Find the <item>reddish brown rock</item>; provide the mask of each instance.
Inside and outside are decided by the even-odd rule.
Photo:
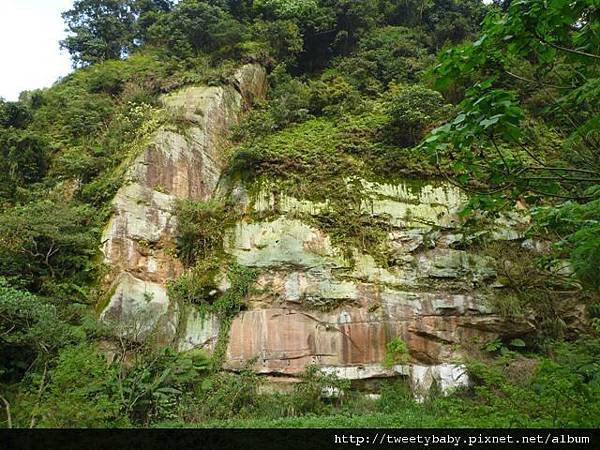
[[[206,200],[213,195],[225,163],[223,155],[229,128],[237,122],[249,101],[262,96],[266,91],[266,70],[258,64],[248,64],[237,71],[231,84],[220,87],[190,87],[162,97],[163,107],[181,123],[185,123],[185,131],[166,128],[157,131],[141,154],[137,156],[127,172],[127,180],[113,200],[114,213],[103,233],[102,243],[105,261],[111,268],[109,279],[112,295],[101,317],[115,321],[128,321],[131,316],[143,316],[152,308],[151,319],[147,320],[149,328],[163,322],[171,324],[162,332],[174,339],[179,327],[187,328],[190,321],[178,324],[179,317],[191,317],[169,301],[165,286],[182,272],[182,265],[174,256],[174,236],[177,222],[172,210],[176,199]],[[193,331],[180,330],[183,347],[195,346],[197,340],[212,342],[212,338],[192,324]],[[211,331],[216,334],[219,328],[210,326]],[[168,318],[159,322],[158,317],[162,315]],[[153,299],[145,298],[151,294]]]
[[[428,310],[412,310],[405,308],[401,314],[397,308],[380,308],[372,312],[367,308],[357,306],[339,308],[331,312],[310,311],[286,307],[258,309],[242,312],[233,322],[227,354],[227,367],[233,369],[241,368],[249,361],[256,357],[255,369],[260,372],[298,375],[310,362],[325,366],[349,366],[382,363],[385,359],[387,343],[397,336],[407,344],[412,361],[424,364],[440,364],[458,355],[460,346],[471,344],[476,337],[481,342],[493,340],[512,326],[513,333],[523,334],[533,331],[533,324],[526,322],[511,324],[492,314],[475,316],[455,315],[427,315]],[[424,303],[431,303],[430,294],[424,294]]]

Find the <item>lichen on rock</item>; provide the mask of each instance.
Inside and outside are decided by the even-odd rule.
[[[160,317],[174,316],[178,306],[166,295],[168,282],[182,273],[184,267],[175,256],[174,237],[178,221],[172,211],[178,199],[206,200],[212,196],[226,161],[224,154],[225,138],[229,130],[239,119],[249,100],[263,96],[266,90],[266,70],[258,64],[249,64],[239,68],[230,84],[217,87],[189,87],[164,96],[161,100],[164,108],[174,121],[180,124],[181,128],[163,127],[156,131],[147,146],[135,159],[128,169],[124,186],[118,191],[113,203],[114,213],[103,233],[102,239],[105,262],[112,268],[108,281],[112,286],[108,289],[114,293],[101,315],[115,320],[124,319],[125,312],[132,314],[143,301],[144,290],[134,287],[140,284],[151,286],[162,307],[153,310],[153,317],[141,319],[147,321],[147,328],[152,328]],[[182,333],[186,346],[200,345],[206,337],[201,325],[189,322],[196,316],[191,314],[186,322],[178,325],[190,330]],[[173,332],[171,338],[178,334]]]
[[[141,305],[142,285],[160,292],[155,303],[147,306],[156,316],[146,326],[155,327],[162,316],[170,325],[168,336],[180,351],[201,347],[214,352],[225,369],[238,370],[251,364],[259,374],[298,377],[308,364],[317,364],[325,370],[352,379],[403,376],[411,379],[416,390],[438,381],[443,391],[467,382],[456,373],[456,361],[467,355],[474,338],[484,343],[503,336],[527,334],[534,329],[529,319],[500,317],[485,300],[496,274],[489,258],[467,245],[471,231],[463,227],[459,212],[469,198],[453,185],[436,180],[370,180],[366,174],[337,174],[320,194],[318,185],[297,189],[288,179],[260,177],[249,181],[225,173],[224,136],[249,100],[265,94],[264,70],[257,66],[245,66],[238,74],[236,87],[191,87],[164,97],[162,105],[184,125],[184,130],[160,130],[151,144],[134,162],[128,172],[131,182],[120,190],[114,200],[115,212],[104,234],[105,258],[121,272],[103,317],[122,318]],[[178,221],[172,205],[181,199],[219,204],[220,215],[210,218],[217,229],[213,236],[204,236],[204,250],[182,261],[174,257]],[[389,341],[400,340],[406,345],[408,361],[401,366],[383,367]],[[486,233],[492,239],[513,239],[520,236],[508,218]],[[228,282],[228,273],[237,267],[255,274],[238,287]],[[224,313],[209,305],[226,301],[232,289],[237,289],[234,308]],[[206,283],[192,288],[204,298],[194,300],[189,283]],[[180,291],[167,291],[167,285],[180,276],[173,286]],[[196,267],[184,267],[197,257]],[[200,210],[211,213],[210,203]]]

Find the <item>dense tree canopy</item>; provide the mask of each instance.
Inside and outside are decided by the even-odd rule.
[[[133,28],[135,20],[134,15],[128,3],[118,0],[79,0],[74,3],[73,9],[62,14],[70,35],[61,42],[61,47],[66,49],[72,54],[74,65],[83,65],[110,59],[116,59],[126,55],[132,50]]]
[[[387,24],[420,27],[431,35],[429,44],[438,49],[447,42],[459,42],[475,32],[484,14],[484,6],[476,0],[450,1],[446,0],[405,2],[390,0],[302,0],[258,0],[254,1],[234,0],[182,0],[175,5],[171,0],[77,0],[72,9],[63,14],[69,35],[60,44],[71,53],[75,65],[85,65],[100,61],[123,58],[147,42],[160,46],[166,46],[171,53],[188,56],[196,52],[211,52],[223,47],[232,47],[250,39],[263,44],[263,50],[279,58],[292,55],[303,56],[298,62],[306,69],[323,67],[331,56],[350,53],[361,37],[378,26]]]
[[[72,9],[63,13],[67,31],[69,35],[60,43],[61,47],[67,49],[71,55],[75,66],[89,64],[110,59],[117,59],[127,56],[137,46],[141,45],[147,37],[147,31],[158,19],[161,14],[169,11],[174,3],[170,0],[76,0]]]

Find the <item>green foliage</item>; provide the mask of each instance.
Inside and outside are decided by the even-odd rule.
[[[134,13],[131,9],[131,2],[123,0],[76,0],[72,9],[62,14],[69,34],[61,43],[61,47],[68,50],[72,57],[74,65],[84,65],[110,59],[118,59],[127,54],[133,47],[133,34],[135,19]]]
[[[349,381],[338,378],[335,374],[324,373],[317,365],[308,365],[301,376],[301,381],[295,385],[292,400],[293,410],[296,415],[315,414],[322,414],[332,410],[331,403],[326,401],[326,399],[335,400],[341,398],[350,387]]]
[[[386,353],[383,364],[387,367],[391,367],[398,364],[402,364],[408,362],[410,357],[407,345],[401,338],[397,337],[389,341],[386,345]]]
[[[121,398],[121,408],[127,417],[135,423],[147,425],[152,422],[172,419],[179,414],[179,403],[184,401],[190,391],[199,383],[209,367],[209,359],[200,351],[192,351],[184,353],[179,353],[169,348],[156,348],[146,345],[136,348],[128,349],[120,354],[120,360],[116,366],[119,371],[115,384]],[[134,363],[132,367],[126,367],[126,358],[133,357]]]
[[[450,105],[445,105],[442,96],[437,92],[418,85],[411,86],[400,88],[398,93],[394,94],[390,101],[389,114],[391,118],[391,128],[388,133],[393,141],[399,145],[405,147],[411,147],[417,144],[422,138],[428,127],[446,116]]]
[[[93,344],[85,344],[66,347],[60,354],[54,368],[49,371],[49,382],[45,385],[45,376],[39,379],[43,393],[38,403],[33,405],[31,416],[37,419],[37,425],[41,427],[109,427],[128,425],[128,419],[120,414],[120,399],[116,388],[117,368],[107,364],[105,356],[100,353]]]
[[[258,389],[261,382],[260,376],[250,370],[242,370],[238,375],[225,372],[219,372],[204,379],[197,389],[188,413],[192,421],[200,423],[208,419],[226,419],[236,417],[248,417],[259,402]]]
[[[548,4],[539,0],[522,0],[511,3],[505,11],[493,10],[486,16],[480,39],[446,51],[433,71],[439,88],[444,89],[459,84],[471,84],[455,118],[432,132],[423,145],[435,160],[451,167],[457,182],[489,198],[478,206],[490,209],[507,205],[518,198],[532,204],[542,204],[551,211],[538,215],[546,232],[560,234],[561,250],[571,252],[573,266],[583,282],[597,290],[597,284],[592,279],[597,260],[598,242],[595,237],[594,218],[590,221],[586,218],[594,215],[597,186],[600,178],[596,129],[599,103],[598,77],[600,73],[599,38],[592,30],[597,18],[597,6],[587,0],[573,2],[557,1]],[[563,143],[561,150],[541,138],[531,125],[532,117]],[[564,216],[561,211],[575,213],[577,224],[569,216],[570,228],[566,236],[560,231]],[[561,205],[555,199],[572,200]],[[531,94],[541,90],[544,95]]]
[[[208,360],[201,352],[178,353],[168,348],[154,348],[148,345],[138,345],[122,340],[112,350],[110,359],[94,342],[87,342],[63,348],[50,370],[32,374],[32,390],[23,393],[18,414],[21,420],[31,419],[31,426],[52,427],[115,427],[137,425],[147,425],[152,422],[172,419],[178,415],[180,410],[179,404],[199,381],[208,368]]]
[[[263,177],[278,181],[279,186],[293,188],[297,196],[316,200],[328,199],[327,193],[335,196],[333,190],[344,191],[345,183],[340,179],[360,175],[376,179],[384,176],[388,179],[401,176],[431,173],[433,167],[413,152],[392,146],[386,141],[384,131],[389,124],[389,118],[382,110],[385,106],[379,103],[367,105],[366,111],[359,114],[345,114],[339,117],[312,119],[278,132],[250,142],[240,147],[233,156],[229,169],[231,174],[241,176],[246,182]],[[310,189],[318,185],[319,189]]]
[[[337,73],[344,74],[359,89],[364,92],[376,94],[382,91],[386,86],[392,82],[408,83],[418,81],[422,73],[433,61],[433,57],[426,47],[427,35],[420,30],[401,27],[393,27],[389,26],[375,29],[361,39],[358,44],[356,52],[351,55],[339,58],[334,61],[334,69]]]
[[[59,311],[57,307],[27,292],[11,288],[4,279],[0,277],[0,359],[2,363],[0,367],[0,380],[14,381],[19,379],[34,363],[38,366],[53,357],[57,350],[71,341],[74,337],[70,326],[61,319]]]
[[[257,270],[241,266],[236,263],[231,263],[227,270],[227,279],[229,283],[227,290],[208,306],[204,305],[204,310],[214,313],[219,318],[220,322],[219,337],[213,352],[213,367],[220,368],[224,360],[229,340],[229,333],[232,321],[237,314],[241,311],[244,306],[245,298],[255,281],[258,274]]]
[[[484,253],[492,258],[500,287],[493,290],[488,297],[492,307],[507,319],[515,319],[529,317],[537,322],[538,338],[556,338],[563,337],[567,327],[565,319],[575,302],[588,303],[592,296],[582,291],[572,278],[569,268],[565,266],[565,261],[552,259],[549,252],[544,255],[537,255],[515,243],[493,243],[485,246]]]
[[[224,233],[227,225],[232,220],[228,219],[228,212],[224,204],[217,200],[210,200],[206,202],[197,202],[189,200],[183,200],[178,203],[176,209],[178,220],[177,242],[178,250],[178,257],[188,266],[193,265],[195,261],[204,259],[222,250]]]
[[[387,265],[386,251],[390,226],[385,217],[374,217],[364,211],[363,187],[356,177],[391,180],[402,175],[417,176],[431,173],[432,168],[412,151],[389,145],[384,132],[390,120],[384,111],[385,105],[378,102],[366,105],[366,111],[311,119],[297,125],[288,127],[280,132],[255,138],[235,152],[229,167],[229,174],[232,178],[239,177],[253,193],[265,187],[273,190],[276,195],[280,193],[315,202],[328,202],[328,207],[314,215],[304,215],[302,219],[324,230],[351,258],[352,247],[374,256],[380,264]]]
[[[26,128],[32,119],[32,113],[26,105],[20,102],[6,102],[0,98],[0,128],[9,128],[9,127],[21,129]]]
[[[72,284],[84,285],[92,280],[90,260],[97,250],[97,231],[94,227],[93,212],[89,207],[81,205],[72,205],[48,199],[38,201],[9,209],[0,214],[0,275],[11,279],[33,290],[47,294],[79,296],[78,288]]]
[[[381,389],[380,398],[377,403],[378,409],[381,412],[388,414],[398,412],[398,411],[415,409],[415,399],[409,384],[404,380],[395,380],[383,385]]]
[[[49,147],[45,140],[38,135],[28,131],[10,128],[6,129],[0,128],[0,202],[13,200],[16,196],[18,188],[26,188],[29,184],[41,181],[46,173],[48,166]]]
[[[219,338],[213,354],[213,364],[219,368],[226,350],[231,322],[243,307],[245,298],[257,275],[257,271],[232,262],[223,252],[223,240],[228,226],[233,225],[235,217],[225,204],[215,201],[205,202],[184,201],[177,205],[179,223],[177,235],[178,253],[189,269],[169,285],[169,295],[172,300],[185,303],[196,304],[202,312],[215,314],[220,321]],[[223,282],[228,284],[223,290]]]
[[[448,396],[430,396],[421,403],[416,402],[403,379],[383,386],[380,400],[367,411],[357,402],[348,404],[344,407],[324,407],[319,415],[284,414],[279,411],[273,415],[261,414],[262,408],[257,407],[253,415],[245,414],[235,419],[206,422],[202,426],[215,427],[379,427],[556,427],[584,426],[595,428],[598,424],[597,408],[600,391],[597,379],[599,373],[597,340],[584,342],[556,344],[552,348],[553,357],[526,358],[511,351],[496,359],[469,363],[469,373],[475,384],[470,388],[457,391]],[[278,400],[279,406],[285,400]]]
[[[301,30],[297,22],[292,20],[280,20],[272,21],[256,20],[251,29],[252,38],[261,45],[261,51],[272,57],[277,61],[286,64],[293,64],[298,56],[303,51],[303,42]],[[257,60],[261,56],[259,52],[255,57]]]
[[[324,416],[335,411],[342,405],[344,396],[349,394],[349,382],[333,375],[324,373],[315,365],[309,365],[289,393],[269,392],[264,385],[264,379],[248,367],[244,368],[237,373],[217,372],[205,378],[196,391],[194,397],[189,399],[189,403],[183,416],[187,423],[211,423],[236,419],[265,418],[274,419],[282,417],[315,416]]]
[[[334,74],[330,75],[326,73],[320,79],[310,83],[310,111],[316,115],[340,115],[347,112],[356,112],[360,110],[362,105],[362,100],[358,91],[343,77]]]
[[[349,261],[353,261],[353,249],[371,255],[377,263],[384,267],[388,266],[387,254],[388,246],[388,236],[390,229],[388,217],[383,216],[375,217],[362,211],[359,204],[354,197],[352,203],[348,203],[344,209],[341,202],[322,212],[305,219],[310,223],[314,224],[328,234],[331,238],[333,243],[345,252],[345,256]]]
[[[504,356],[508,356],[511,352],[510,348],[517,349],[524,349],[527,345],[521,338],[516,338],[511,340],[507,345],[499,339],[494,340],[487,343],[481,349],[489,353],[498,353]]]
[[[212,5],[196,0],[183,0],[176,5],[170,14],[163,15],[148,29],[149,40],[152,44],[166,47],[170,53],[184,58],[205,52],[209,52],[226,47],[230,47],[241,41],[245,32],[244,27],[227,12],[217,6]]]
[[[457,44],[475,35],[479,30],[479,26],[485,15],[487,8],[483,2],[475,2],[467,0],[450,1],[442,0],[436,0],[432,2],[422,2],[424,7],[420,8],[424,25],[427,30],[432,37],[432,45],[438,50],[448,44]],[[419,9],[412,7],[413,12]]]
[[[112,59],[118,59],[130,56],[132,52],[147,41],[149,28],[173,8],[173,0],[76,0],[71,9],[62,14],[68,34],[66,38],[60,42],[61,47],[69,51],[75,67],[93,64]]]
[[[550,230],[563,238],[557,244],[558,249],[569,253],[574,270],[579,279],[583,281],[588,287],[600,293],[600,282],[597,271],[600,266],[600,200],[595,200],[582,204],[572,201],[564,202],[553,208],[539,208],[535,214],[538,229]]]
[[[212,304],[212,310],[220,318],[231,320],[239,313],[242,308],[245,297],[248,293],[257,276],[257,271],[237,264],[231,264],[227,273],[228,280],[230,285],[226,291]]]
[[[172,299],[198,305],[202,311],[216,314],[223,321],[230,321],[243,307],[244,299],[257,275],[256,271],[234,263],[230,263],[225,259],[219,259],[214,256],[206,260],[199,260],[194,267],[183,274],[176,280],[170,283],[169,292]],[[225,278],[227,282],[227,289],[221,293],[222,287],[221,283]]]
[[[598,407],[599,385],[597,381],[598,373],[598,340],[592,340],[575,344],[560,343],[553,346],[554,357],[531,360],[515,357],[513,353],[508,353],[491,366],[481,362],[470,364],[470,372],[478,384],[474,388],[477,398],[485,403],[477,409],[482,413],[487,410],[499,414],[505,414],[505,421],[515,426],[531,425],[536,423],[559,427],[568,427],[576,423],[593,427],[596,420],[589,415]]]
[[[296,123],[301,123],[316,116],[323,115],[333,116],[361,111],[363,104],[358,91],[343,77],[339,76],[334,72],[326,73],[319,78],[308,82],[304,82],[286,73],[286,65],[278,65],[269,78],[273,84],[268,102],[257,105],[237,128],[234,138],[238,140],[252,141]]]
[[[293,19],[299,21],[310,21],[319,16],[319,2],[316,0],[303,0],[299,1],[281,0],[255,0],[252,5],[256,12],[267,18],[276,19]]]
[[[174,300],[197,305],[208,305],[212,304],[220,293],[218,283],[218,276],[222,274],[222,261],[213,256],[202,259],[197,261],[194,266],[190,268],[176,279],[169,284],[169,297]]]

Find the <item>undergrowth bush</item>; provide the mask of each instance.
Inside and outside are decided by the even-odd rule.
[[[543,256],[525,248],[519,243],[496,242],[486,244],[483,250],[485,254],[492,257],[500,286],[488,294],[490,305],[504,317],[510,319],[527,317],[532,314],[537,322],[538,337],[542,339],[548,337],[553,338],[564,337],[568,325],[565,321],[568,317],[567,313],[575,301],[589,303],[595,298],[591,292],[583,292],[578,284],[573,278],[572,273],[563,261],[548,258],[549,250]]]

